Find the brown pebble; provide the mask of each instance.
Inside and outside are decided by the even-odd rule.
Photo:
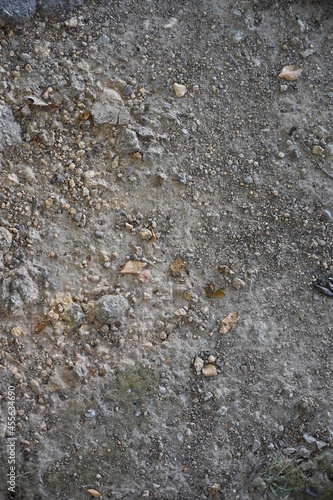
[[[101,498],[101,492],[100,494],[97,490],[93,489],[89,489],[87,490],[90,495],[96,498]]]
[[[206,364],[202,369],[202,374],[206,377],[214,377],[218,375],[217,369],[215,365],[211,364]]]

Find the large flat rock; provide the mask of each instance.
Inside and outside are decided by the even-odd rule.
[[[115,90],[111,89],[105,89],[97,102],[93,105],[92,110],[92,114],[95,125],[103,125],[107,124],[114,125],[128,125],[130,118],[130,116],[124,105],[123,101],[120,95]]]
[[[7,147],[17,146],[21,144],[21,129],[19,124],[15,122],[12,112],[10,108],[4,104],[0,104],[0,151],[2,151]]]

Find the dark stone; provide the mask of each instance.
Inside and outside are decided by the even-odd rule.
[[[140,151],[140,146],[137,135],[133,130],[127,129],[123,129],[120,133],[116,142],[115,148],[118,153],[130,154],[134,152]]]
[[[97,318],[100,323],[104,324],[108,324],[116,322],[118,320],[122,320],[129,306],[127,300],[123,296],[117,295],[105,295],[95,302],[95,313]]]
[[[0,20],[8,22],[18,23],[26,21],[33,17],[36,11],[43,16],[50,16],[67,13],[72,10],[74,6],[82,4],[84,0],[0,0]]]
[[[36,10],[36,0],[0,0],[0,19],[4,21],[11,22],[22,22],[27,20],[31,18],[34,14]]]
[[[38,299],[38,290],[37,286],[31,278],[26,268],[22,267],[22,268],[12,271],[6,277],[3,282],[1,297],[0,301],[7,310],[12,312],[18,310],[24,303],[32,303]]]
[[[72,10],[74,6],[81,2],[76,1],[72,0],[37,0],[37,9],[40,14],[44,16],[51,16],[56,14],[60,12],[65,13]]]

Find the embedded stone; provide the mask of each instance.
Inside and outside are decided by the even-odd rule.
[[[122,320],[129,306],[128,302],[123,296],[119,295],[105,295],[95,302],[94,308],[95,314],[99,322],[105,324],[109,324],[118,321]]]
[[[103,93],[99,99],[92,107],[92,114],[93,120],[95,125],[103,125],[107,124],[114,125],[128,125],[130,118],[130,116],[124,105],[123,101],[119,93],[112,89],[105,89]]]

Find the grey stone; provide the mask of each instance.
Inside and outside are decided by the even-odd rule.
[[[298,455],[303,458],[307,458],[306,459],[310,458],[311,452],[307,449],[305,447],[301,447],[298,451]]]
[[[303,436],[304,440],[309,444],[313,444],[316,443],[316,439],[308,434],[306,433],[304,433]]]
[[[138,127],[137,131],[136,131],[139,137],[140,137],[143,139],[153,139],[155,138],[155,134],[154,133],[150,128],[142,126],[141,126],[139,127]]]
[[[23,267],[16,270],[11,271],[8,276],[4,279],[2,288],[1,299],[4,307],[9,311],[15,311],[22,307],[24,303],[31,303],[38,299],[38,289],[36,285],[29,275],[29,274],[26,268]]]
[[[328,210],[323,210],[323,211],[321,215],[321,219],[325,221],[328,221],[332,220],[332,215],[330,211]],[[1,248],[1,243],[0,246]]]
[[[178,173],[177,177],[180,183],[185,185],[187,183],[186,174],[182,172]]]
[[[292,152],[293,157],[296,159],[300,159],[302,156],[302,154],[300,150],[298,149],[293,149]]]
[[[140,146],[137,135],[136,134],[133,130],[125,129],[120,133],[116,142],[115,148],[117,152],[121,153],[125,153],[129,154],[138,151],[140,151]]]
[[[3,151],[7,147],[11,147],[15,146],[20,145],[22,141],[21,136],[21,129],[19,125],[15,121],[11,109],[7,106],[3,104],[0,104],[0,151]]]
[[[125,125],[129,124],[130,116],[128,112],[125,107],[121,97],[115,90],[111,89],[105,89],[99,99],[92,107],[92,114],[93,120],[95,125],[102,125],[106,124],[115,125]]]
[[[255,477],[252,483],[252,486],[255,491],[264,492],[266,488],[266,484],[262,478],[258,476],[259,477]]]
[[[237,290],[238,290],[245,287],[246,285],[246,284],[243,280],[239,278],[235,278],[232,283],[233,287]]]
[[[332,157],[333,155],[333,143],[329,143],[331,144],[327,144],[325,148],[325,155],[328,157]]]
[[[12,234],[6,229],[2,227],[0,227],[0,250],[4,251],[10,247],[12,242]]]
[[[88,370],[84,364],[81,364],[77,363],[73,369],[73,372],[78,379],[80,380],[85,379],[88,375],[89,374]]]
[[[65,319],[68,323],[70,327],[75,328],[79,327],[83,324],[85,320],[85,316],[82,309],[80,305],[74,302],[72,302],[68,308],[64,311],[62,315],[62,319]]]
[[[53,131],[47,130],[43,130],[40,135],[39,137],[42,144],[49,147],[53,146],[55,142],[55,135]]]
[[[33,392],[37,394],[42,394],[42,392],[39,381],[36,379],[31,379],[29,384],[32,391]]]
[[[327,446],[328,446],[327,443],[318,440],[317,442],[316,440],[317,449],[320,450]]]
[[[82,0],[0,0],[0,19],[9,22],[18,23],[26,21],[32,17],[38,11],[43,16],[51,16],[68,12],[76,5],[83,4]]]
[[[307,49],[305,50],[300,52],[301,56],[302,56],[304,60],[305,59],[314,54],[314,49]]]
[[[97,318],[100,323],[107,324],[122,320],[129,306],[128,302],[123,296],[117,295],[105,295],[95,302],[95,313]]]
[[[3,21],[12,22],[22,22],[27,20],[33,16],[36,10],[36,0],[0,0],[0,17]]]
[[[288,448],[283,449],[283,451],[286,456],[290,456],[294,454],[296,451],[296,449],[292,447],[288,447]]]
[[[41,15],[46,16],[54,15],[60,12],[67,12],[73,8],[75,4],[83,3],[82,2],[71,0],[37,0],[37,10]]]
[[[247,176],[244,180],[244,182],[248,185],[252,184],[253,183],[253,179],[251,175]]]
[[[253,453],[254,453],[260,449],[261,447],[261,443],[258,439],[254,439],[254,441],[252,449]]]

